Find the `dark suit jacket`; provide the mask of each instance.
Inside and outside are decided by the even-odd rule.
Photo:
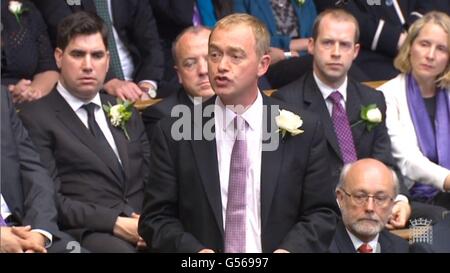
[[[57,223],[57,212],[55,200],[55,193],[54,184],[49,175],[47,170],[42,166],[39,156],[26,130],[17,115],[16,110],[13,105],[8,90],[2,86],[1,95],[1,193],[16,222],[21,225],[29,225],[34,229],[41,229],[50,232],[53,236],[57,238],[61,236]]]
[[[170,116],[173,107],[177,105],[184,105],[190,107],[194,106],[191,100],[183,89],[179,89],[178,91],[170,96],[165,98],[158,103],[147,108],[141,113],[142,119],[146,128],[148,138],[151,141],[153,134],[154,128],[157,122],[163,118]]]
[[[101,232],[111,232],[118,216],[130,216],[132,212],[140,213],[143,199],[143,184],[148,178],[149,145],[142,122],[137,111],[133,109],[132,117],[126,125],[130,140],[127,139],[123,131],[118,127],[112,126],[108,120],[110,129],[118,149],[125,175],[125,181],[121,180],[120,170],[113,169],[114,164],[110,162],[88,129],[81,121],[57,90],[53,90],[48,96],[27,105],[21,110],[20,115],[24,123],[28,127],[32,139],[39,149],[42,161],[46,166],[56,181],[57,197],[60,224],[63,229],[72,230],[77,229]],[[115,105],[114,99],[110,96],[101,94],[101,99],[103,104],[110,102]],[[81,233],[71,232],[76,236]]]
[[[161,120],[156,126],[152,143],[150,183],[146,184],[145,191],[144,209],[140,219],[139,232],[146,242],[159,252],[196,252],[204,248],[210,248],[218,252],[224,251],[224,234],[218,165],[215,140],[174,140],[171,136],[171,126],[176,121],[173,117]],[[306,132],[294,137],[287,135],[285,139],[281,140],[277,149],[262,152],[261,173],[261,239],[263,252],[272,252],[279,247],[294,252],[322,252],[327,250],[333,234],[337,211],[328,169],[327,152],[320,121],[312,114],[303,110],[300,114],[304,122],[302,128]],[[209,117],[205,117],[201,124],[191,117],[192,131],[200,129],[207,123],[215,121]],[[263,104],[270,108],[281,103],[263,95]],[[203,106],[214,104],[215,96],[203,104]],[[277,127],[268,132],[275,133]],[[281,104],[280,109],[287,109]]]
[[[403,25],[400,18],[396,12],[393,4],[386,4],[392,1],[379,0],[379,5],[377,1],[357,0],[352,0],[343,2],[347,3],[341,6],[355,16],[359,24],[361,31],[360,41],[362,48],[355,62],[360,67],[364,69],[371,80],[387,80],[396,76],[398,72],[393,66],[393,60],[397,54],[397,44],[401,33],[407,30],[410,25],[418,18],[417,13],[423,14],[429,9],[430,1],[414,0],[397,0],[403,17],[405,21]],[[377,47],[373,51],[371,48],[379,26],[380,20],[384,20],[384,26],[381,30]]]
[[[164,61],[158,33],[152,10],[147,0],[132,0],[128,1],[118,0],[111,0],[112,16],[114,26],[121,40],[130,52],[135,68],[133,75],[133,81],[138,82],[144,80],[153,80],[158,82],[162,78],[164,67]],[[46,22],[49,27],[49,33],[55,47],[57,25],[62,19],[73,12],[80,10],[96,13],[96,9],[93,0],[80,0],[80,5],[69,5],[69,1],[40,0],[35,2],[36,6],[40,9]]]
[[[375,158],[396,169],[396,165],[391,153],[391,148],[390,141],[385,124],[386,113],[386,106],[383,94],[357,82],[349,78],[348,83],[347,92],[346,111],[351,125],[357,123],[360,119],[360,114],[361,106],[366,106],[370,104],[376,104],[382,113],[383,121],[369,132],[364,123],[360,123],[351,128],[358,159],[367,158]],[[301,78],[282,88],[273,94],[273,96],[291,104],[298,110],[309,110],[319,115],[325,130],[325,134],[328,149],[331,155],[330,160],[331,171],[335,185],[337,184],[343,163],[337,138],[334,129],[332,121],[324,99],[320,90],[316,83],[311,71]],[[407,193],[406,188],[402,188],[402,192]]]
[[[408,241],[386,230],[382,230],[379,234],[378,242],[380,246],[381,253],[409,253],[409,246]],[[348,234],[342,221],[339,221],[337,225],[335,234],[329,250],[332,253],[357,253],[357,252]]]

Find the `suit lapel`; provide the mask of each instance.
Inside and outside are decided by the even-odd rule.
[[[350,81],[348,82],[347,93],[346,110],[350,124],[352,132],[354,142],[356,151],[358,154],[358,150],[357,148],[362,135],[365,129],[365,123],[359,123],[354,126],[351,125],[355,124],[361,120],[360,116],[361,106],[363,106],[361,95],[358,91],[357,88],[353,82]]]
[[[314,113],[318,114],[323,125],[325,133],[326,138],[328,142],[331,146],[339,158],[342,158],[339,147],[338,142],[331,117],[321,92],[315,81],[312,73],[310,73],[306,80],[304,91],[304,102],[307,106],[306,109]]]
[[[220,185],[220,180],[218,168],[217,151],[215,139],[211,140],[207,140],[203,138],[199,140],[192,139],[191,142],[194,158],[197,164],[201,179],[209,202],[221,233],[224,237],[224,230],[222,211],[222,207]],[[201,130],[203,133],[203,125],[210,121],[214,122],[214,115],[211,117],[206,117],[202,118],[202,124],[197,123],[194,117],[192,122],[194,130]],[[215,96],[206,103],[201,106],[206,107],[212,103],[214,106]],[[192,131],[192,137],[194,134]]]
[[[355,253],[357,252],[343,223],[341,219],[337,224],[336,228],[335,239],[337,249],[338,247],[339,253]]]
[[[100,158],[100,159],[113,174],[117,178],[116,181],[121,187],[122,185],[121,181],[122,181],[120,170],[116,170],[111,162],[109,157],[105,156],[104,152],[96,142],[89,130],[82,122],[75,113],[70,106],[59,93],[56,89],[49,95],[53,97],[53,102],[50,104],[54,107],[56,114],[57,118],[61,121],[70,132],[79,139],[79,141],[88,147],[94,154]]]
[[[109,127],[117,148],[121,161],[123,170],[125,174],[125,180],[126,182],[129,176],[129,160],[128,145],[127,145],[129,141],[126,137],[123,131],[120,127],[116,127],[111,124],[110,119],[106,116],[107,122]],[[117,103],[112,100],[108,100],[106,97],[101,95],[101,98],[102,104],[109,102],[113,105]]]
[[[260,187],[261,195],[261,229],[263,229],[268,219],[272,201],[278,181],[286,138],[290,138],[287,134],[284,139],[279,138],[279,144],[278,148],[272,151],[266,151],[262,150],[261,165],[261,183]],[[263,132],[270,132],[271,136],[279,134],[276,133],[277,127],[272,128],[271,126],[276,124],[275,121],[275,115],[271,114],[272,110],[272,106],[278,106],[270,98],[262,94],[263,98],[263,117],[263,122],[266,121],[266,125],[263,125]],[[263,149],[264,147],[264,142],[263,143]],[[274,108],[275,111],[278,110]]]

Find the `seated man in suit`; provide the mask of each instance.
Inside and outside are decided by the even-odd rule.
[[[357,82],[348,76],[348,71],[359,52],[359,44],[357,43],[359,35],[359,28],[356,19],[346,11],[341,9],[323,11],[316,19],[314,26],[313,37],[310,41],[308,51],[314,56],[313,65],[313,71],[275,92],[273,96],[290,103],[298,109],[306,109],[317,113],[321,118],[331,157],[330,163],[334,184],[338,181],[339,174],[344,164],[352,162],[362,158],[376,158],[390,167],[397,168],[391,152],[390,141],[385,124],[385,118],[386,106],[383,94]],[[400,228],[405,226],[411,214],[411,208],[407,199],[408,191],[403,183],[401,183],[401,195],[397,196],[389,227]],[[436,221],[441,216],[441,209],[436,207],[414,203],[414,215],[426,214],[428,219],[430,214],[435,214]],[[376,115],[375,119],[361,118],[362,106],[367,107],[374,104],[376,108],[371,112]]]
[[[137,246],[144,246],[137,232],[137,226],[143,198],[143,186],[148,176],[149,145],[139,113],[133,108],[129,110],[130,119],[116,123],[115,118],[109,118],[102,109],[102,105],[117,104],[114,98],[99,92],[102,87],[109,64],[109,55],[107,39],[107,28],[101,19],[94,14],[83,12],[79,12],[68,16],[61,23],[58,29],[57,47],[55,51],[55,58],[60,71],[59,81],[54,91],[49,95],[24,107],[20,113],[25,124],[28,128],[32,139],[39,149],[42,161],[56,181],[56,185],[60,227],[70,233],[81,242],[82,246],[93,252],[134,252]]]
[[[42,165],[34,146],[20,120],[12,103],[11,97],[6,87],[1,86],[1,185],[0,237],[0,252],[48,252],[68,252],[68,243],[75,240],[60,231],[57,224],[57,211],[55,201],[54,184],[47,171]]]
[[[268,30],[257,18],[244,14],[235,14],[223,18],[217,23],[210,36],[209,43],[208,68],[209,77],[216,95],[201,106],[205,107],[201,117],[195,114],[185,119],[189,133],[180,138],[173,129],[180,120],[171,117],[163,119],[156,125],[152,142],[150,182],[145,185],[144,209],[139,224],[139,232],[146,242],[158,252],[323,252],[327,250],[334,231],[337,209],[333,195],[333,187],[328,168],[328,153],[319,119],[307,111],[298,112],[304,123],[298,122],[292,133],[287,133],[280,139],[275,122],[280,109],[288,109],[279,102],[262,94],[258,88],[258,79],[266,72],[270,62]],[[298,116],[290,112],[292,119],[300,121]]]
[[[162,118],[170,115],[173,107],[177,105],[186,105],[190,107],[196,103],[198,104],[214,95],[214,92],[211,87],[208,76],[207,58],[208,54],[208,41],[211,30],[205,27],[199,26],[195,27],[188,27],[177,36],[172,46],[172,54],[175,61],[175,69],[177,73],[179,82],[183,86],[179,90],[159,103],[145,109],[142,113],[142,118],[146,128],[149,140],[151,140],[155,124]]]
[[[398,179],[395,173],[380,161],[373,159],[362,159],[353,163],[345,165],[342,171],[339,182],[336,189],[337,200],[342,214],[342,220],[338,222],[335,235],[332,243],[330,247],[330,252],[345,253],[404,253],[409,251],[407,241],[391,233],[384,228],[389,219],[394,202],[394,198],[397,194],[399,188]]]
[[[156,24],[152,9],[147,0],[114,1],[108,0],[90,0],[68,1],[40,0],[34,2],[41,12],[49,28],[50,38],[54,41],[57,35],[56,31],[59,23],[67,16],[75,12],[84,11],[96,14],[103,19],[108,27],[108,44],[111,60],[109,70],[104,85],[104,90],[113,96],[134,101],[140,98],[145,99],[156,94],[156,90],[164,72],[164,59]]]

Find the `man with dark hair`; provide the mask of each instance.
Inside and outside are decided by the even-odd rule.
[[[148,170],[149,145],[142,122],[138,113],[134,108],[122,111],[116,110],[124,105],[117,104],[107,115],[102,109],[104,105],[116,104],[114,98],[100,93],[109,64],[109,52],[107,47],[105,26],[102,20],[94,14],[79,12],[68,16],[61,23],[58,29],[58,46],[55,51],[55,56],[60,72],[59,81],[55,89],[50,95],[23,108],[20,114],[40,152],[42,160],[56,181],[57,201],[60,227],[80,240],[82,246],[93,252],[134,252],[136,248],[145,246],[137,232],[137,226],[143,198],[143,184],[147,180]],[[123,111],[127,111],[132,117],[128,120],[124,120]]]
[[[57,25],[67,16],[75,12],[84,11],[96,14],[103,20],[107,26],[111,62],[103,89],[111,95],[124,99],[134,100],[154,95],[164,72],[164,58],[160,43],[158,31],[152,9],[147,0],[131,0],[127,1],[111,0],[90,0],[68,1],[40,0],[34,2],[41,12],[49,28],[50,38],[55,42],[57,34]]]

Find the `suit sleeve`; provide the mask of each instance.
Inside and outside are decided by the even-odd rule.
[[[149,141],[151,141],[155,130],[156,123],[161,119],[164,117],[164,113],[159,109],[159,104],[148,107],[142,113],[142,118]]]
[[[158,32],[153,12],[147,0],[139,0],[135,13],[131,15],[133,18],[133,24],[130,28],[130,30],[132,37],[131,41],[135,44],[139,52],[141,60],[140,59],[141,64],[136,69],[134,77],[134,82],[139,82],[145,80],[152,80],[158,82],[162,79],[164,68],[164,60]]]
[[[381,53],[388,56],[395,57],[397,53],[397,46],[400,35],[403,31],[403,27],[380,18],[371,13],[369,10],[372,7],[366,4],[365,1],[357,1],[348,1],[344,8],[356,17],[360,27],[364,31],[361,31],[360,42],[363,48],[373,51]]]
[[[163,18],[167,18],[174,24],[180,27],[185,28],[193,25],[193,14],[194,0],[184,0],[182,1],[178,0],[154,0],[150,1],[152,8],[154,12],[159,14],[159,16]]]
[[[144,203],[139,225],[139,233],[149,246],[161,252],[197,252],[205,247],[191,234],[186,232],[178,218],[178,187],[177,174],[175,170],[174,151],[175,143],[171,143],[170,130],[170,125],[168,130],[162,130],[161,126],[168,125],[164,122],[160,122],[156,124],[154,134],[151,145],[151,161],[150,180],[145,184],[144,191]]]
[[[3,104],[8,106],[10,124],[2,124],[2,130],[11,130],[17,149],[18,156],[19,170],[24,197],[24,215],[22,221],[22,225],[31,225],[33,229],[41,229],[49,232],[54,235],[59,230],[57,224],[57,212],[55,198],[54,184],[49,175],[47,170],[42,165],[38,154],[29,136],[27,131],[18,117],[7,90],[2,90],[3,93],[8,95],[2,95],[3,99],[7,99],[7,103]]]
[[[51,132],[47,131],[44,124],[46,119],[40,115],[36,109],[29,109],[25,107],[20,112],[20,116],[29,131],[31,138],[36,146],[40,155],[41,160],[48,170],[52,178],[54,179],[58,212],[58,220],[62,228],[66,229],[83,228],[87,228],[91,230],[103,232],[112,232],[115,222],[121,211],[117,209],[112,209],[95,204],[86,202],[82,202],[68,198],[60,192],[61,185],[61,181],[58,176],[58,172],[56,162],[53,153],[53,144]]]
[[[301,213],[298,217],[298,222],[286,235],[279,248],[287,250],[291,252],[326,252],[328,249],[335,231],[336,222],[337,206],[335,201],[333,184],[328,167],[328,152],[326,146],[325,137],[320,122],[316,121],[310,128],[314,132],[310,138],[310,143],[301,145],[310,145],[309,153],[303,178],[302,191]]]

